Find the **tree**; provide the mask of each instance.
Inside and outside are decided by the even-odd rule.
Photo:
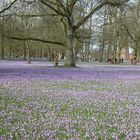
[[[132,49],[133,47],[134,53],[133,51],[134,55],[134,58],[138,60],[139,62],[140,58],[140,13],[139,15],[140,11],[140,1],[135,0],[130,6],[129,4],[129,15],[128,13],[128,12],[127,12],[124,23],[123,24],[124,28],[126,31],[131,40],[128,41],[130,42]]]
[[[100,2],[95,1],[95,5],[87,15],[83,17],[82,18],[77,24],[76,21],[74,18],[74,8],[78,3],[78,1],[76,0],[68,0],[64,1],[62,0],[58,0],[54,1],[50,0],[44,1],[46,0],[39,0],[41,3],[48,7],[53,11],[60,16],[61,16],[62,20],[65,21],[65,28],[64,26],[66,33],[66,43],[67,47],[66,52],[66,66],[75,66],[75,55],[74,57],[75,51],[74,53],[75,36],[76,30],[80,28],[83,24],[85,24],[94,13],[99,10],[105,5],[119,6],[123,3],[128,1],[129,0],[119,1],[115,1],[105,0]]]
[[[4,34],[3,36],[4,32],[4,17],[2,17],[1,22],[1,29],[0,27],[1,35],[1,58],[4,59]],[[14,1],[7,5],[6,3],[7,6],[1,10],[0,11],[0,15],[1,15],[12,7],[17,1],[18,0],[14,0]],[[2,2],[1,4],[3,4]]]

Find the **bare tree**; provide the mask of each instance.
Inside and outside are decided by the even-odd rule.
[[[66,52],[66,66],[75,66],[75,60],[74,56],[75,52],[74,52],[75,34],[76,30],[80,28],[83,24],[89,20],[89,19],[95,12],[99,10],[105,5],[119,6],[123,3],[128,1],[129,0],[121,1],[115,1],[105,0],[101,2],[96,2],[95,0],[95,4],[94,6],[88,14],[83,17],[82,18],[79,22],[76,22],[75,18],[74,20],[74,8],[78,3],[78,1],[76,0],[66,0],[68,1],[58,0],[54,1],[50,0],[44,1],[46,0],[39,0],[41,3],[48,7],[60,16],[62,17],[63,21],[65,21],[66,27],[65,25],[66,37],[66,43],[67,47]]]

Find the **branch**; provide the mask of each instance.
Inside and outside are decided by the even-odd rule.
[[[67,10],[62,1],[60,0],[56,0],[58,4],[59,7],[60,5],[59,9],[60,7],[65,11],[63,12],[67,12]]]
[[[27,15],[23,15],[25,14],[21,15],[23,14],[18,14],[14,16],[23,17],[45,17],[50,16],[54,17],[55,16],[59,16],[55,14],[35,14],[29,15],[31,14]]]
[[[13,6],[15,2],[19,0],[14,0],[9,6],[0,11],[0,14],[6,11],[12,7],[12,4]]]
[[[133,41],[135,43],[136,43],[136,39],[132,36],[128,28],[124,23],[123,25],[125,28],[128,34]]]
[[[90,13],[86,16],[79,22],[74,26],[74,29],[76,29],[82,26],[94,13],[99,10],[104,6],[106,5],[117,6],[121,6],[124,2],[128,2],[130,0],[125,0],[121,2],[117,1],[118,2],[113,2],[108,0],[104,0],[104,2],[103,2],[96,7],[92,9]]]
[[[30,40],[34,41],[41,42],[45,43],[58,45],[63,46],[65,46],[65,43],[54,41],[50,41],[43,39],[35,38],[31,37],[27,38],[23,38],[14,36],[3,35],[9,39],[23,41],[32,41]]]
[[[58,10],[54,7],[51,5],[51,1],[50,3],[48,3],[43,0],[39,0],[41,3],[48,7],[56,13],[64,17],[65,15],[66,17],[66,13],[62,13],[64,12]]]
[[[125,0],[121,1],[117,0],[118,1],[115,0],[115,2],[111,2],[111,1],[112,0],[108,1],[108,5],[109,4],[112,6],[117,6],[118,7],[129,1],[130,0]]]
[[[48,16],[52,17],[55,17],[59,15],[55,14],[31,14],[33,15],[29,14],[30,15],[26,14],[28,15],[22,14],[3,14],[5,15],[0,15],[0,17],[8,17],[9,15],[9,17],[13,16],[20,17],[26,17],[30,18],[35,17],[50,17]]]
[[[106,1],[102,3],[93,9],[92,10],[89,14],[82,19],[79,23],[76,23],[78,24],[73,27],[76,29],[83,25],[94,13],[100,9],[105,5],[108,3]]]
[[[71,0],[70,6],[68,7],[70,7],[70,11],[72,11],[75,4],[76,4],[77,0]]]

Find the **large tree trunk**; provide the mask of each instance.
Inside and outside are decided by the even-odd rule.
[[[114,27],[113,32],[113,50],[112,63],[116,63],[116,58],[118,43],[118,17],[117,12],[118,14],[118,8],[115,7],[114,12],[115,10],[114,21],[115,21],[114,25],[113,29]]]
[[[68,22],[67,33],[67,42],[66,57],[66,61],[65,65],[67,66],[71,66],[70,67],[72,66],[73,67],[77,66],[75,64],[74,49],[74,40],[75,40],[73,27],[70,22],[69,24]]]
[[[107,48],[106,61],[109,62],[111,61],[112,55],[112,36],[113,38],[112,33],[112,25],[111,27],[113,18],[110,14],[108,18],[109,22],[108,31],[109,32],[108,37],[108,44]]]
[[[100,61],[101,63],[104,59],[104,55],[105,45],[105,41],[106,37],[105,39],[106,32],[106,29],[107,19],[108,21],[107,16],[107,10],[105,7],[104,18],[104,23],[102,37],[102,41],[100,49]]]

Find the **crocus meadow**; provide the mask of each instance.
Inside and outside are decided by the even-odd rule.
[[[140,139],[140,66],[126,66],[96,65],[92,64],[80,65],[76,68],[52,67],[52,64],[47,62],[38,62],[30,64],[26,64],[26,62],[17,62],[1,61],[0,64],[0,140],[135,140]]]

